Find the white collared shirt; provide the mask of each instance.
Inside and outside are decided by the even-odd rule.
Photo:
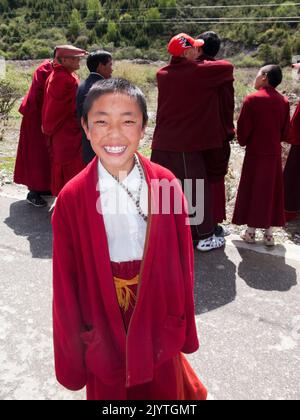
[[[111,261],[116,262],[125,262],[138,260],[142,260],[143,256],[146,236],[147,224],[139,214],[136,206],[128,194],[109,173],[99,159],[98,163],[99,185],[102,212],[108,241]],[[135,198],[137,198],[140,181],[140,174],[136,164],[133,169],[127,177],[122,183],[128,188]],[[144,214],[148,216],[148,186],[144,178],[141,195],[140,204]]]

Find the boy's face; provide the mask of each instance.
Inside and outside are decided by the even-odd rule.
[[[98,73],[99,73],[106,79],[108,79],[112,77],[113,69],[113,62],[111,58],[106,65],[100,63],[98,67]]]
[[[264,87],[268,85],[268,79],[266,74],[261,70],[260,70],[255,80],[255,82],[254,86],[256,90],[260,90],[263,86]]]
[[[198,58],[199,54],[199,52],[198,48],[187,48],[184,53],[184,57],[189,61],[194,61]]]
[[[88,127],[83,122],[83,127],[94,151],[100,159],[105,168],[116,177],[120,171],[129,172],[132,168],[133,157],[138,148],[140,140],[144,137],[145,128],[143,125],[143,116],[137,101],[125,94],[120,94],[108,93],[96,100],[93,104],[88,116]]]

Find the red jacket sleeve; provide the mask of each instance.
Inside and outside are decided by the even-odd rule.
[[[247,97],[244,101],[237,125],[237,137],[238,141],[241,146],[246,146],[249,142],[252,133],[253,127],[253,121],[251,108],[249,99]]]
[[[76,266],[76,260],[74,254],[74,245],[72,239],[72,233],[69,221],[64,210],[60,196],[56,204],[54,214],[52,219],[53,231],[53,328],[55,367],[57,379],[63,386],[71,390],[80,390],[86,385],[87,379],[87,372],[85,367],[84,354],[84,345],[80,337],[80,333],[84,330],[78,297]]]
[[[205,87],[211,88],[215,88],[223,86],[229,83],[233,83],[234,79],[234,74],[233,76],[234,68],[231,63],[224,60],[218,60],[216,61],[204,61],[198,64],[198,68],[202,69],[202,74],[203,80]]]
[[[175,214],[178,236],[179,250],[185,283],[185,306],[186,328],[186,340],[181,351],[187,354],[195,352],[199,347],[195,318],[194,289],[194,252],[190,226],[188,222],[189,220],[187,210],[186,210],[180,214]],[[187,202],[182,192],[184,210],[187,209]]]

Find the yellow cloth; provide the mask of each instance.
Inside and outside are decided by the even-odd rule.
[[[133,307],[133,301],[137,300],[136,299],[136,295],[133,292],[128,286],[137,285],[139,282],[139,275],[136,276],[136,277],[130,280],[125,280],[114,277],[114,282],[115,284],[117,297],[120,308],[124,310],[126,312],[131,304]]]

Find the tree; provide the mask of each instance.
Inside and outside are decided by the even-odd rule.
[[[273,64],[274,64],[274,52],[272,48],[267,44],[263,44],[259,47],[258,54],[258,58],[262,60],[264,65]]]
[[[77,9],[73,9],[70,18],[70,23],[68,27],[68,34],[74,43],[75,40],[79,35],[82,28],[81,17],[80,13]]]
[[[160,35],[163,29],[162,25],[160,22],[161,16],[160,12],[158,8],[153,7],[146,11],[145,16],[144,14],[146,32],[150,35]]]
[[[280,51],[279,57],[280,63],[283,67],[288,66],[291,64],[292,60],[292,53],[290,45],[287,42]]]
[[[107,34],[107,38],[108,42],[112,42],[115,43],[119,41],[119,34],[118,30],[117,25],[115,22],[111,21],[108,24]]]
[[[102,6],[99,1],[100,0],[88,0],[87,3],[87,18],[86,26],[88,29],[92,29],[103,14],[103,10]]]

